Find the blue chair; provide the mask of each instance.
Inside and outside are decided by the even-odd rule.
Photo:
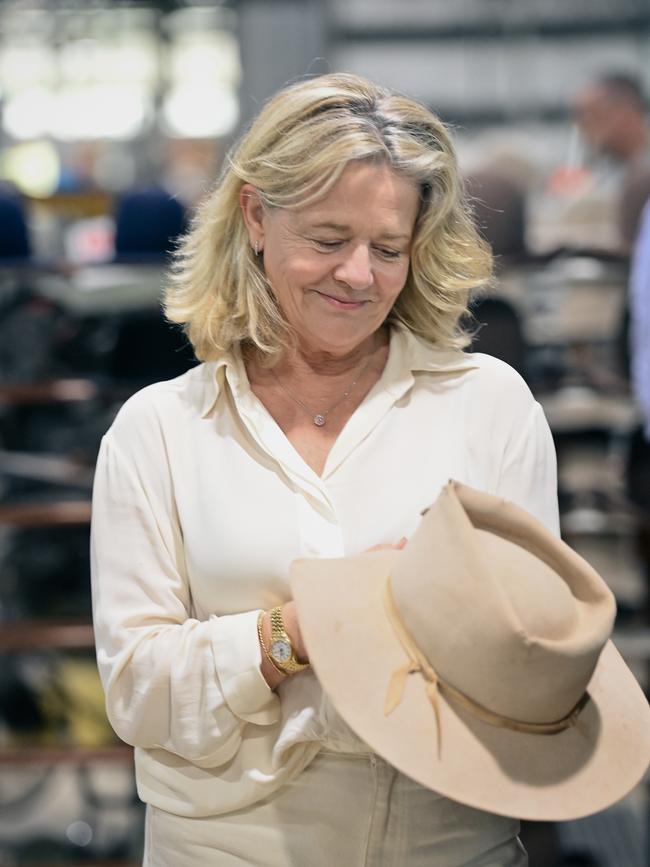
[[[31,255],[31,248],[24,209],[19,197],[11,193],[2,191],[0,195],[0,263],[5,265],[30,259]]]
[[[110,374],[115,380],[131,383],[134,388],[159,380],[172,378],[183,373],[196,363],[193,351],[182,331],[166,321],[160,308],[133,311],[121,316],[116,344],[112,354]],[[116,212],[115,263],[139,265],[156,264],[164,266],[178,239],[187,229],[186,209],[159,186],[132,191],[123,197]]]
[[[187,218],[184,206],[158,186],[131,191],[123,196],[116,210],[115,261],[163,261],[174,248],[177,240],[187,230]]]

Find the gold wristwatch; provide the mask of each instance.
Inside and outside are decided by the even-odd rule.
[[[277,606],[269,612],[271,631],[271,640],[269,654],[273,663],[285,674],[294,674],[309,667],[309,663],[301,663],[297,658],[291,641],[285,630],[282,615],[282,606]]]

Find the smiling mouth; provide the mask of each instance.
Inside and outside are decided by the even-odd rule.
[[[368,301],[368,299],[363,299],[351,300],[341,298],[316,290],[316,294],[317,294],[332,305],[341,309],[357,309],[363,307]]]

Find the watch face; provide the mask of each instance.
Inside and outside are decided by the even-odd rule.
[[[292,658],[292,648],[288,641],[280,638],[273,641],[270,650],[272,656],[278,663],[286,663]]]

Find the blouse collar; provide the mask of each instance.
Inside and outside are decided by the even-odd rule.
[[[414,334],[402,325],[394,325],[391,329],[390,344],[386,372],[391,372],[391,379],[400,380],[409,373],[430,372],[442,375],[458,374],[475,368],[471,355],[459,350],[443,350]],[[250,388],[240,348],[237,346],[216,360],[200,365],[191,372],[200,380],[202,388],[200,404],[202,417],[206,417],[212,411],[226,380],[236,396]]]

